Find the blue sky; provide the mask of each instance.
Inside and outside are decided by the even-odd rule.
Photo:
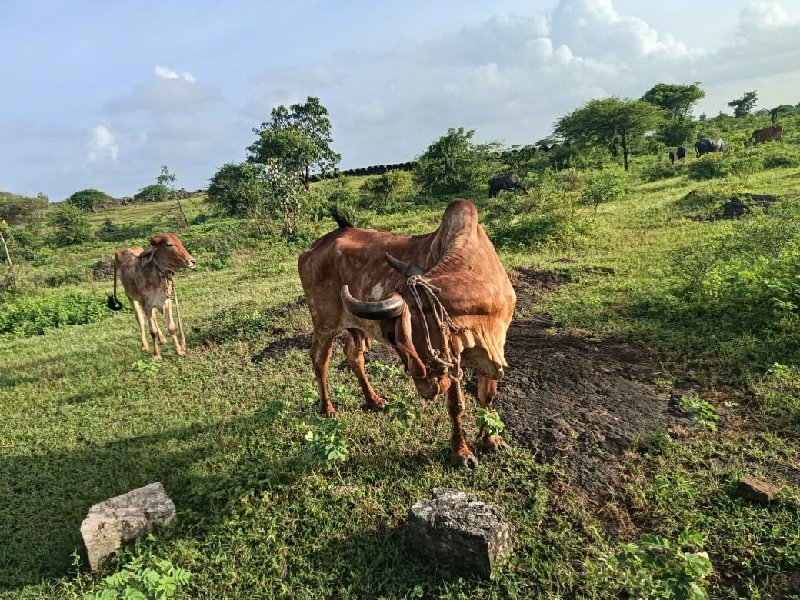
[[[272,107],[318,95],[331,112],[335,149],[343,155],[343,168],[410,160],[450,126],[476,128],[479,139],[527,144],[549,134],[555,119],[591,98],[614,94],[636,98],[657,82],[701,83],[708,95],[698,109],[712,114],[728,109],[725,102],[751,89],[759,90],[759,108],[800,101],[800,0],[722,0],[645,2],[635,0],[449,1],[328,2],[305,0],[282,2],[3,0],[0,4],[0,38],[5,43],[0,68],[0,190],[29,194],[43,192],[56,201],[89,186],[118,196],[131,195],[154,180],[162,163],[176,173],[178,187],[201,189],[224,162],[244,160],[254,127],[268,117]]]

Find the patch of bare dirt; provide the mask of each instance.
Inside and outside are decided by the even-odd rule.
[[[546,271],[517,267],[508,274],[517,295],[517,310],[533,308],[544,294],[571,282],[571,278],[568,273],[560,271]]]
[[[657,390],[653,381],[660,370],[655,355],[644,346],[613,340],[593,341],[582,337],[548,332],[553,323],[547,315],[537,315],[533,318],[516,319],[510,327],[505,345],[508,368],[504,379],[499,382],[498,408],[516,444],[534,451],[544,460],[561,459],[574,483],[591,494],[601,494],[615,484],[621,471],[620,458],[657,434],[664,432],[681,417],[671,414],[668,398]],[[533,307],[541,296],[543,286],[532,286],[518,278],[514,281],[520,305]],[[559,281],[560,277],[536,274],[536,281]]]

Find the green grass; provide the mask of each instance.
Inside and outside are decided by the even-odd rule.
[[[613,559],[620,541],[637,541],[639,533],[656,533],[674,539],[686,529],[702,533],[715,570],[711,578],[713,598],[767,598],[785,589],[787,574],[800,560],[800,452],[794,416],[774,408],[781,396],[774,386],[760,396],[756,385],[775,355],[791,366],[799,358],[776,347],[780,340],[766,337],[764,349],[747,332],[712,324],[678,295],[675,250],[739,228],[740,222],[695,220],[681,201],[691,190],[723,185],[721,194],[743,187],[752,192],[784,194],[796,190],[800,171],[788,168],[754,173],[747,181],[691,182],[683,176],[641,184],[634,179],[625,198],[579,212],[588,227],[565,240],[534,240],[502,250],[504,264],[569,270],[573,283],[545,296],[539,310],[550,312],[562,330],[645,341],[658,351],[669,379],[694,378],[703,386],[702,397],[719,410],[727,400],[739,405],[722,412],[718,433],[697,430],[689,438],[664,441],[626,460],[627,477],[613,498],[596,504],[571,490],[557,465],[542,465],[521,447],[483,460],[476,471],[455,471],[446,467],[449,422],[442,403],[420,405],[408,378],[389,369],[371,368],[377,390],[419,408],[419,417],[404,424],[388,415],[363,412],[357,384],[336,349],[330,381],[350,453],[348,460],[329,468],[304,455],[304,436],[314,427],[316,394],[308,354],[296,350],[256,364],[251,358],[274,338],[274,326],[295,334],[311,329],[307,309],[292,303],[302,293],[296,273],[296,255],[333,222],[306,223],[297,243],[281,241],[269,227],[260,233],[244,222],[213,217],[180,235],[201,264],[197,270],[176,276],[191,352],[179,360],[169,346],[157,368],[144,361],[130,309],[96,322],[58,328],[33,337],[0,335],[0,589],[6,598],[80,597],[110,573],[90,574],[81,555],[80,523],[91,504],[159,480],[178,506],[178,523],[143,542],[133,553],[168,559],[191,572],[188,598],[613,598],[623,592]],[[404,525],[408,507],[436,486],[463,488],[501,506],[517,528],[517,550],[491,581],[454,578],[406,550]],[[124,242],[95,242],[59,251],[39,264],[19,263],[19,278],[30,281],[70,268],[84,277],[55,288],[93,294],[111,291],[110,281],[92,282],[86,270],[121,246],[146,244],[145,228],[174,230],[175,206],[164,203],[121,207],[90,216],[95,228],[107,218],[137,234]],[[359,224],[416,234],[436,227],[445,203],[428,200],[389,215],[356,210]],[[735,478],[748,473],[783,483],[782,502],[770,507],[753,506],[729,494]],[[190,220],[208,210],[198,198],[184,204]],[[473,195],[484,218],[498,207],[483,196]],[[474,401],[468,409],[468,434],[473,444],[476,434]],[[22,285],[21,298],[39,297],[40,287]],[[613,276],[583,271],[592,266],[612,267]],[[670,302],[677,303],[675,311],[652,309]]]

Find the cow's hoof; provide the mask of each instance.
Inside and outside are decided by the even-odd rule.
[[[478,465],[478,460],[470,451],[465,452],[467,453],[451,455],[450,460],[451,465],[455,468],[466,468],[475,469]]]
[[[186,353],[185,352],[185,351],[181,349],[182,350],[177,350],[176,352],[179,357],[184,357]]]
[[[145,353],[149,353],[150,351],[149,346],[142,346],[141,349],[142,352]]]
[[[492,436],[490,437],[484,438],[482,448],[483,452],[488,453],[496,453],[502,451],[508,450],[510,447],[503,438],[502,436]]]
[[[160,343],[166,343],[167,339],[165,335],[163,334],[159,334],[159,339]]]
[[[369,411],[383,411],[389,402],[385,399],[377,396],[370,401],[366,401],[362,406],[364,410]]]
[[[320,409],[320,415],[325,418],[337,418],[337,412],[333,406],[329,406]]]

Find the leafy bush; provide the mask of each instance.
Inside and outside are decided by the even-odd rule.
[[[685,551],[684,548],[697,549],[703,544],[702,535],[695,533],[683,533],[675,543],[658,535],[645,534],[640,537],[640,544],[622,544],[617,559],[625,571],[627,591],[636,597],[654,600],[702,600],[708,598],[705,588],[706,579],[714,571],[707,553],[702,551],[693,552]]]
[[[306,457],[316,461],[330,468],[337,462],[345,462],[349,456],[348,442],[343,433],[345,427],[341,422],[335,419],[320,419],[315,426],[306,433],[304,440]]]
[[[651,182],[687,174],[688,167],[688,163],[681,161],[675,163],[674,165],[660,156],[650,158],[644,161],[639,168],[638,172],[640,177],[644,181]]]
[[[101,191],[89,188],[74,193],[65,201],[85,211],[93,211],[95,207],[113,201],[113,198]]]
[[[731,173],[731,161],[727,160],[725,155],[721,153],[711,153],[705,155],[698,160],[690,162],[687,167],[687,174],[690,180],[706,180],[725,176]]]
[[[444,135],[432,143],[418,159],[414,172],[414,178],[424,192],[436,195],[453,194],[484,186],[494,168],[492,164],[494,158],[490,153],[497,144],[476,144],[472,140],[476,131],[460,128],[456,129],[452,128]]]
[[[48,207],[49,201],[45,195],[40,194],[35,197],[30,197],[22,196],[5,192],[0,192],[0,219],[6,220],[9,224],[13,225],[31,221],[37,213],[40,213]]]
[[[67,284],[72,284],[80,282],[86,279],[87,273],[86,269],[78,268],[63,267],[52,271],[41,277],[41,282],[46,286],[52,288]]]
[[[391,170],[379,176],[369,179],[363,184],[362,188],[373,200],[368,207],[375,208],[377,200],[377,206],[382,206],[402,199],[412,195],[414,191],[412,177],[410,173],[398,170]]]
[[[134,195],[134,199],[139,202],[162,202],[170,199],[172,192],[168,186],[160,183],[149,185],[141,189]]]
[[[174,565],[171,561],[152,558],[148,560],[141,556],[137,556],[112,575],[105,577],[94,592],[83,596],[83,600],[164,600],[178,597],[182,589],[188,585],[191,577],[191,572]]]
[[[502,194],[500,198],[485,209],[487,232],[495,245],[507,248],[528,248],[558,245],[571,243],[581,235],[588,233],[591,227],[590,221],[580,209],[577,192],[568,191],[562,178],[557,178],[546,172],[535,180],[529,195],[510,195]],[[571,187],[573,183],[565,182]]]
[[[609,171],[602,171],[593,176],[581,194],[581,200],[586,204],[592,205],[596,211],[600,203],[613,201],[625,195],[626,191],[625,178],[619,175]]]
[[[68,325],[78,325],[102,320],[111,314],[106,307],[106,298],[100,294],[89,294],[73,291],[62,294],[53,294],[21,299],[3,305],[0,309],[0,335],[9,333],[26,337],[44,334],[47,330]]]
[[[229,163],[222,166],[213,176],[207,192],[207,201],[219,210],[233,216],[257,216],[260,212],[266,193],[266,187],[260,176],[264,166],[249,162]]]
[[[52,238],[54,245],[61,246],[77,245],[83,243],[91,238],[91,229],[88,221],[82,210],[70,204],[63,203],[53,210],[49,218],[49,223],[53,229]]]

